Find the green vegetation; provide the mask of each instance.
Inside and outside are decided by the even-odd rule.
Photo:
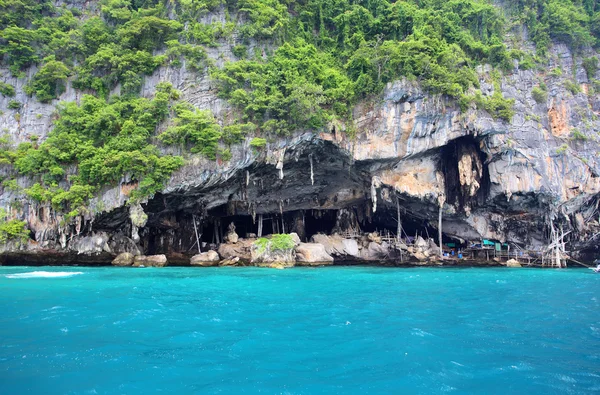
[[[549,74],[553,77],[558,77],[562,76],[563,72],[561,68],[560,67],[556,67],[552,69]]]
[[[44,64],[25,88],[25,92],[30,95],[35,94],[40,102],[47,102],[58,97],[65,89],[65,84],[70,72],[67,66],[62,62],[56,60],[54,55],[44,58]]]
[[[582,65],[586,72],[588,79],[588,80],[592,80],[595,75],[596,71],[598,70],[599,62],[597,57],[590,57],[583,59]]]
[[[514,12],[528,28],[530,36],[536,45],[539,55],[546,55],[548,49],[552,39],[565,43],[573,49],[578,50],[588,45],[600,45],[600,2],[594,0],[512,0]]]
[[[254,137],[250,142],[250,146],[255,149],[260,149],[265,147],[267,142],[266,139],[262,138]]]
[[[60,97],[69,82],[82,93],[81,103],[61,103],[58,107],[54,128],[42,144],[34,140],[15,149],[0,141],[0,163],[13,165],[19,173],[34,177],[37,183],[23,191],[32,200],[43,202],[74,215],[84,210],[87,200],[103,186],[113,185],[125,178],[139,182],[131,197],[135,200],[154,194],[183,162],[181,156],[161,156],[156,144],[170,145],[214,159],[228,160],[231,156],[230,146],[251,135],[250,147],[260,151],[271,136],[285,136],[297,130],[322,130],[332,123],[343,123],[350,137],[356,130],[352,122],[352,107],[361,100],[373,100],[389,82],[402,78],[419,85],[430,93],[457,99],[462,109],[477,107],[504,121],[512,119],[514,100],[503,98],[500,87],[501,71],[511,71],[518,60],[520,69],[534,69],[538,58],[525,51],[505,47],[508,18],[522,18],[537,46],[538,55],[545,55],[551,39],[565,43],[575,50],[600,43],[600,3],[596,0],[514,0],[507,3],[508,15],[490,0],[182,0],[99,0],[99,7],[92,12],[68,8],[70,3],[47,0],[4,0],[0,2],[0,61],[14,76],[25,77],[26,68],[35,65],[38,71],[26,84],[24,90],[44,103]],[[208,72],[219,95],[235,107],[221,127],[210,112],[178,101],[178,93],[169,85],[160,83],[153,98],[138,97],[146,77],[162,66],[184,67],[199,74]],[[483,95],[479,89],[478,64],[492,64],[493,95]],[[219,69],[207,54],[207,47],[230,47],[234,56]],[[583,65],[590,79],[598,67],[597,58],[585,58]],[[223,22],[202,23],[208,12],[224,13]],[[541,84],[531,92],[537,102],[545,102],[547,93]],[[0,95],[14,97],[14,86],[0,83]],[[577,84],[569,80],[566,87],[575,94],[581,90]],[[18,111],[22,104],[12,99],[7,107]],[[558,77],[562,72],[558,67],[549,74]]]
[[[8,221],[6,220],[7,214],[5,209],[0,208],[0,243],[5,243],[8,241],[14,240],[23,243],[27,242],[29,238],[29,232],[26,228],[26,222],[14,219]]]
[[[579,84],[574,81],[570,80],[566,80],[568,81],[565,81],[565,88],[574,95],[575,95],[581,92],[581,88]]]
[[[15,96],[15,90],[13,86],[9,84],[2,82],[0,82],[0,94],[1,94],[6,97],[11,97]]]
[[[22,105],[19,101],[15,100],[10,100],[8,104],[8,109],[11,109],[16,110],[20,109]]]
[[[539,104],[545,104],[547,100],[547,87],[544,85],[540,84],[539,86],[533,88],[532,93],[532,95],[535,101]]]
[[[573,129],[571,132],[570,136],[572,140],[581,141],[585,141],[589,138],[587,136],[578,130],[577,129]]]
[[[266,238],[261,238],[257,239],[254,243],[260,255],[267,251],[279,251],[283,252],[292,250],[295,246],[294,240],[292,238],[289,234],[273,234],[270,239]]]
[[[24,192],[32,199],[41,202],[50,202],[55,208],[75,215],[85,209],[85,203],[101,186],[114,184],[126,176],[140,183],[131,196],[133,200],[154,194],[161,189],[173,171],[184,163],[181,157],[161,156],[156,146],[151,144],[151,139],[159,123],[168,117],[172,100],[179,96],[170,84],[160,83],[153,99],[130,97],[112,97],[109,101],[89,95],[84,96],[80,105],[73,103],[61,104],[54,128],[42,144],[23,143],[19,146],[13,160],[15,168],[22,174],[38,177],[41,181]],[[66,190],[58,186],[65,181],[71,186]]]
[[[161,134],[158,138],[164,143],[170,145],[179,145],[183,147],[190,147],[192,152],[197,153],[201,153],[211,159],[215,159],[217,153],[218,143],[221,137],[221,132],[220,128],[209,111],[204,110],[199,110],[187,103],[179,103],[174,106],[175,116],[174,125]]]

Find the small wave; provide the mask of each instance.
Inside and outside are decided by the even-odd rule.
[[[577,381],[573,378],[569,376],[565,375],[559,374],[558,373],[557,378],[560,380],[564,382],[571,383],[576,383]]]
[[[22,273],[5,275],[6,278],[14,279],[25,278],[54,278],[69,277],[77,275],[83,274],[83,272],[57,272],[37,271],[32,272]]]
[[[416,336],[423,337],[428,336],[432,336],[434,335],[430,333],[422,330],[419,328],[413,328],[411,334]]]

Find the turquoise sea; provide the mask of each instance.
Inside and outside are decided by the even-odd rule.
[[[156,269],[61,267],[0,267],[0,394],[145,394],[154,393],[289,394],[503,393],[600,393],[600,276],[588,270],[482,269],[402,269],[359,267],[299,268],[284,270],[249,268],[164,268]]]

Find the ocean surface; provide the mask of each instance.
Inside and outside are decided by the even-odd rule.
[[[287,394],[512,393],[600,393],[600,276],[588,270],[491,269],[376,268],[366,267],[297,268],[286,270],[247,268],[162,268],[0,267],[0,394],[191,394]]]

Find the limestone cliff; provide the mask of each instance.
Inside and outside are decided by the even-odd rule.
[[[590,256],[598,251],[600,187],[600,92],[593,93],[581,60],[595,53],[574,54],[564,44],[553,44],[545,66],[536,70],[520,70],[517,65],[496,82],[491,67],[481,66],[477,70],[483,94],[490,95],[499,87],[505,98],[515,99],[515,113],[510,122],[499,120],[473,106],[462,112],[458,103],[444,96],[428,94],[417,81],[402,79],[388,84],[382,93],[358,104],[353,111],[354,126],[338,121],[319,131],[298,131],[291,137],[269,139],[264,149],[250,147],[251,136],[232,148],[231,160],[215,162],[197,155],[186,155],[187,163],[172,176],[164,190],[140,205],[127,206],[128,196],[135,183],[125,177],[118,185],[106,188],[90,202],[90,213],[65,224],[62,214],[4,188],[0,196],[0,206],[7,208],[14,217],[26,220],[34,238],[27,246],[5,245],[4,249],[15,257],[18,250],[84,253],[101,262],[121,252],[184,254],[195,248],[195,226],[203,243],[219,242],[224,228],[232,221],[242,233],[257,233],[257,217],[268,219],[265,234],[302,229],[307,240],[312,234],[357,226],[364,230],[396,230],[396,212],[399,205],[405,226],[412,234],[433,231],[437,226],[440,203],[442,207],[442,226],[445,236],[472,241],[486,238],[515,243],[525,248],[538,249],[551,243],[550,226],[563,227],[572,255]],[[69,83],[59,99],[43,105],[22,90],[37,69],[33,66],[23,79],[12,77],[7,69],[0,70],[0,81],[14,85],[21,110],[9,110],[9,98],[0,96],[0,128],[17,144],[37,135],[42,141],[50,131],[57,101],[79,101],[82,94]],[[162,66],[144,80],[140,94],[150,97],[159,81],[169,81],[182,93],[182,99],[211,112],[222,123],[236,111],[218,96],[209,75],[187,69],[185,62],[180,66]],[[208,52],[217,65],[232,57],[231,46],[224,43]],[[548,93],[544,103],[533,99],[532,89],[544,81]],[[575,79],[581,90],[575,94],[565,88],[565,82]],[[18,182],[21,187],[31,185],[32,180],[20,176]],[[348,213],[346,221],[340,220],[342,211]],[[208,19],[223,18],[217,14],[207,15]],[[562,75],[549,73],[558,67]],[[164,146],[163,151],[178,151]]]

